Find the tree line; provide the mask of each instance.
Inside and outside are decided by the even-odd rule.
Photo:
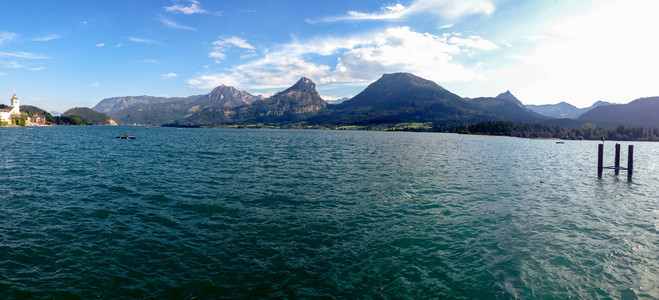
[[[591,123],[587,123],[579,128],[568,128],[561,126],[550,126],[538,124],[530,124],[501,121],[486,121],[470,124],[464,124],[451,128],[447,131],[463,134],[492,135],[528,138],[550,138],[570,140],[601,140],[603,137],[608,140],[629,141],[659,141],[659,130],[655,128],[631,127],[620,126],[616,128],[599,128],[595,125]]]

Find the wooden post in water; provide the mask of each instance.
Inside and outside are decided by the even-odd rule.
[[[598,168],[597,170],[598,174],[598,178],[600,178],[602,177],[603,165],[603,144],[599,144],[598,147]]]
[[[620,144],[616,143],[615,146],[615,166],[614,164],[615,175],[617,176],[619,175],[620,165]]]
[[[628,181],[632,181],[633,171],[633,145],[629,145],[628,152],[628,159],[627,168],[620,167],[620,144],[615,144],[615,165],[611,166],[603,167],[603,144],[598,144],[598,178],[602,178],[603,169],[615,169],[615,176],[619,175],[619,170],[627,170]]]
[[[633,145],[629,145],[628,148],[628,158],[627,173],[628,181],[630,181],[632,180],[633,170]]]

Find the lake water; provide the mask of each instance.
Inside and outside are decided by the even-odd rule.
[[[635,142],[635,174],[630,184],[624,170],[617,178],[607,169],[602,179],[597,179],[597,142],[536,140],[447,134],[343,131],[192,129],[92,126],[88,127],[0,128],[0,298],[248,298],[499,298],[584,298],[659,299],[659,144]],[[613,142],[606,141],[605,165],[613,165]],[[126,133],[136,136],[135,141],[114,138]],[[625,167],[627,143],[623,143],[622,163]]]

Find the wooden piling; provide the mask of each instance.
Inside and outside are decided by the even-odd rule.
[[[599,144],[598,147],[598,168],[597,170],[598,174],[598,178],[600,178],[602,177],[603,165],[603,144]]]
[[[619,175],[620,165],[620,144],[616,143],[615,146],[615,162],[614,167],[616,177],[617,176]]]
[[[630,181],[632,180],[633,172],[633,145],[629,145],[628,148],[628,158],[627,173],[628,181]]]
[[[615,176],[619,175],[619,170],[627,170],[627,176],[629,181],[633,180],[632,179],[633,173],[633,145],[629,145],[628,152],[628,159],[627,168],[620,167],[620,144],[615,145],[615,166],[609,166],[603,167],[603,144],[598,144],[598,178],[602,178],[603,169],[615,169]]]

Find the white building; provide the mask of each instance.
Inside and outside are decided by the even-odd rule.
[[[10,124],[11,124],[11,116],[14,114],[20,114],[20,109],[19,100],[15,93],[14,93],[12,98],[11,99],[11,107],[5,108],[0,108],[0,122],[6,122]]]

